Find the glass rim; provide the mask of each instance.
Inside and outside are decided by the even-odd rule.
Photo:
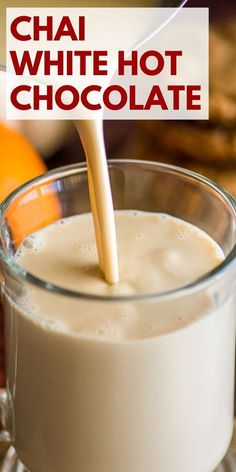
[[[106,296],[71,290],[48,282],[34,275],[19,265],[9,251],[0,247],[0,257],[3,261],[18,278],[34,286],[52,293],[68,297],[93,301],[106,301],[111,302],[118,301],[123,302],[170,298],[176,296],[185,296],[194,291],[206,288],[215,282],[225,274],[226,270],[232,267],[234,260],[236,263],[236,241],[234,246],[224,260],[212,270],[202,276],[187,284],[169,290],[138,294],[113,296],[113,295]],[[143,166],[162,170],[171,171],[177,174],[181,174],[191,178],[196,182],[201,183],[207,187],[211,187],[215,192],[219,194],[235,214],[236,220],[236,200],[230,193],[214,182],[206,177],[187,169],[170,164],[146,160],[126,159],[113,159],[108,161],[108,167],[117,166]],[[16,197],[29,189],[52,180],[52,176],[56,179],[77,174],[87,173],[87,166],[86,162],[83,162],[60,167],[49,171],[28,181],[20,186],[8,195],[0,204],[0,222],[4,218],[4,214]]]

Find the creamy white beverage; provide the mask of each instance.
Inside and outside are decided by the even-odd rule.
[[[185,297],[172,296],[161,298],[123,299],[113,297],[161,292],[191,283],[220,263],[224,258],[222,250],[210,237],[196,227],[168,215],[131,211],[115,211],[117,234],[120,281],[115,285],[106,284],[97,263],[96,245],[91,215],[86,214],[61,220],[31,236],[23,242],[16,255],[17,262],[31,273],[51,284],[85,293],[109,297],[110,300],[68,297],[32,286],[19,295],[17,305],[4,295],[6,317],[8,387],[14,411],[13,424],[14,443],[18,456],[31,472],[212,472],[226,451],[232,433],[233,399],[233,374],[235,317],[232,297],[216,309],[211,291],[191,292]]]

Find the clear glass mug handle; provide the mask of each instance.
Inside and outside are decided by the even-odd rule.
[[[7,393],[6,389],[0,389],[0,417],[1,427],[2,427],[0,431],[0,441],[5,442],[11,443],[12,440],[11,435],[9,431],[10,421],[10,415],[11,417],[10,410],[10,404]]]
[[[9,399],[6,388],[0,388],[0,441],[10,443],[11,441],[10,427],[11,409]],[[0,289],[0,316],[3,317],[3,312],[1,296],[2,294]],[[0,283],[2,289],[3,279],[1,270],[1,266],[0,269]],[[0,324],[1,328],[2,330],[3,328],[3,323]]]

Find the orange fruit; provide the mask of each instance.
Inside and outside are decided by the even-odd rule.
[[[46,171],[46,165],[37,153],[24,137],[17,132],[0,123],[0,202],[12,191],[20,185],[41,174]],[[61,211],[59,202],[54,190],[53,183],[42,190],[39,184],[35,185],[33,190],[27,195],[15,198],[8,209],[6,215],[11,232],[15,247],[17,247],[25,237],[60,218]]]
[[[24,138],[17,132],[0,123],[0,156],[1,154],[0,163],[0,201],[2,201],[9,193],[20,185],[46,171],[46,165],[26,139]]]

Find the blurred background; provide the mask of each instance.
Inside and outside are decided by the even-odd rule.
[[[180,121],[176,122],[172,121],[108,121],[104,123],[106,145],[109,158],[131,158],[164,161],[189,168],[207,176],[218,182],[236,196],[236,45],[236,0],[189,0],[184,7],[209,7],[210,19],[210,119],[206,121]],[[71,122],[33,121],[8,122],[7,125],[19,130],[22,135],[26,137],[50,169],[61,165],[84,160],[84,153],[78,137]],[[6,6],[60,6],[64,5],[64,0],[42,0],[38,1],[18,0],[0,0],[0,20],[3,26]],[[121,4],[128,4],[121,0],[107,1],[102,2],[107,5]],[[134,5],[145,5],[145,0],[133,0]],[[83,5],[95,5],[96,1],[84,0]],[[72,0],[66,3],[72,6],[78,5],[78,0]],[[4,122],[4,113],[0,106],[0,120]],[[9,151],[5,150],[10,160],[14,161],[14,155],[9,155]],[[0,48],[3,58],[3,37]],[[147,5],[153,4],[150,0],[146,0]],[[3,93],[0,88],[0,100]],[[167,0],[162,3],[169,5]]]

